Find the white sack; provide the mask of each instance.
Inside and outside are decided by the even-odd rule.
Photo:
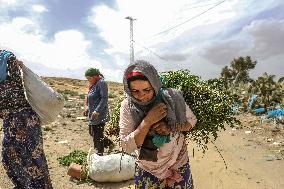
[[[129,180],[134,178],[135,170],[135,163],[136,159],[133,157],[129,155],[120,153],[116,154],[112,154],[104,156],[100,156],[94,153],[89,158],[89,163],[88,168],[89,166],[89,177],[93,180],[94,180],[98,182],[119,182]]]
[[[23,79],[24,85],[26,92],[26,94],[28,101],[33,109],[38,115],[41,121],[42,125],[44,125],[49,124],[55,120],[59,113],[63,108],[64,104],[64,99],[62,95],[55,91],[47,84],[37,75],[24,65],[22,67],[23,75]]]

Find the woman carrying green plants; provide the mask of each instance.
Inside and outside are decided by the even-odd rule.
[[[89,123],[89,132],[93,139],[94,144],[94,148],[96,148],[98,152],[98,155],[103,155],[104,149],[104,135],[103,135],[105,124],[109,120],[108,97],[108,88],[103,76],[100,72],[99,69],[94,68],[90,68],[85,72],[85,76],[89,83],[89,91],[88,91],[86,103],[87,107],[84,113],[84,115],[88,117]]]
[[[126,68],[123,79],[124,87],[127,97],[121,104],[119,125],[120,129],[120,136],[122,147],[126,153],[136,153],[138,158],[135,176],[135,188],[180,188],[193,189],[193,184],[190,168],[186,142],[184,132],[189,131],[193,128],[197,121],[195,116],[186,103],[180,91],[168,88],[162,88],[160,79],[156,69],[152,65],[147,62],[142,60],[138,60]]]

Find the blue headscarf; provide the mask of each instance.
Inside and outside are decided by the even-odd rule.
[[[8,51],[3,50],[2,52],[1,50],[0,57],[0,82],[2,82],[6,80],[7,76],[7,64],[8,58],[14,53],[12,53]]]

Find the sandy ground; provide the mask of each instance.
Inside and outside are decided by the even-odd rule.
[[[243,128],[233,130],[229,127],[226,131],[220,132],[219,137],[215,142],[215,146],[210,143],[208,151],[204,154],[197,150],[196,146],[189,141],[188,149],[195,188],[200,189],[284,189],[284,125],[278,124],[272,122],[260,124],[259,117],[248,115],[242,115],[238,118],[243,122]],[[83,150],[87,152],[93,145],[88,132],[87,121],[76,119],[82,115],[84,101],[78,96],[68,98],[65,104],[65,108],[55,122],[49,125],[43,127],[44,148],[48,162],[49,169],[54,188],[57,189],[68,189],[115,188],[133,188],[133,180],[121,183],[86,183],[77,185],[67,174],[67,167],[60,166],[57,158],[67,155],[75,149]],[[0,188],[5,189],[14,188],[6,174],[1,163],[0,168]],[[0,125],[0,140],[2,141],[3,137],[3,133]],[[0,144],[0,151],[3,145]]]
[[[215,142],[215,146],[212,144],[209,145],[209,150],[204,154],[198,150],[189,140],[189,147],[188,147],[195,188],[200,189],[267,189],[280,189],[284,188],[284,166],[283,155],[284,140],[283,135],[284,133],[282,124],[276,138],[271,138],[268,131],[261,135],[253,128],[249,128],[233,130],[229,128],[225,131],[220,133],[220,137]],[[57,158],[68,154],[75,149],[81,149],[87,151],[92,144],[87,129],[86,122],[81,121],[71,125],[58,125],[54,124],[52,130],[44,131],[44,145],[53,184],[55,189],[83,188],[81,189],[98,188],[133,188],[133,181],[118,183],[100,183],[82,184],[78,185],[66,174],[67,168],[59,165]],[[1,164],[0,168],[1,184],[1,188],[12,188],[12,185],[5,173]],[[246,134],[245,131],[252,131],[252,133]],[[62,144],[59,141],[68,141]]]
[[[257,143],[252,139],[254,138],[253,134],[245,134],[245,130],[233,131],[234,136],[228,131],[222,133],[220,137],[215,143],[215,144],[224,158],[224,161],[215,147],[211,144],[208,151],[204,156],[201,152],[196,153],[195,157],[191,157],[191,163],[194,181],[197,189],[253,189],[280,189],[284,188],[284,165],[283,158],[276,150],[268,149],[266,145]],[[192,149],[191,145],[190,149]]]

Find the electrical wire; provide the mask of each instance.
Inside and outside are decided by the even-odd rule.
[[[165,61],[169,61],[168,60],[164,58],[155,52],[150,49],[151,48],[145,47],[145,46],[141,44],[136,41],[133,40],[133,42],[136,42],[134,43],[139,44],[137,45],[145,49],[154,55],[161,59]]]
[[[204,11],[192,17],[181,23],[170,28],[155,34],[152,36],[157,36],[170,31],[190,21],[200,16],[213,9],[225,2],[227,0],[224,0],[220,2],[211,7]]]
[[[196,6],[189,7],[184,9],[184,10],[197,9],[195,8],[205,7],[211,5],[215,5],[219,3],[214,2],[216,3],[207,4]]]
[[[192,17],[181,23],[168,29],[158,33],[154,34],[153,36],[161,35],[163,33],[169,32],[169,31],[174,29],[194,19],[198,17],[215,8],[225,2],[227,0],[224,0],[218,3],[215,3],[204,5],[188,8],[190,9],[206,6],[208,6],[213,4],[215,5],[202,12],[198,14],[193,17]],[[133,42],[134,42],[140,46],[141,47],[145,49],[149,52],[161,59],[162,60],[167,61],[169,61],[155,52],[153,51],[149,48],[139,43],[138,42],[133,40]]]

